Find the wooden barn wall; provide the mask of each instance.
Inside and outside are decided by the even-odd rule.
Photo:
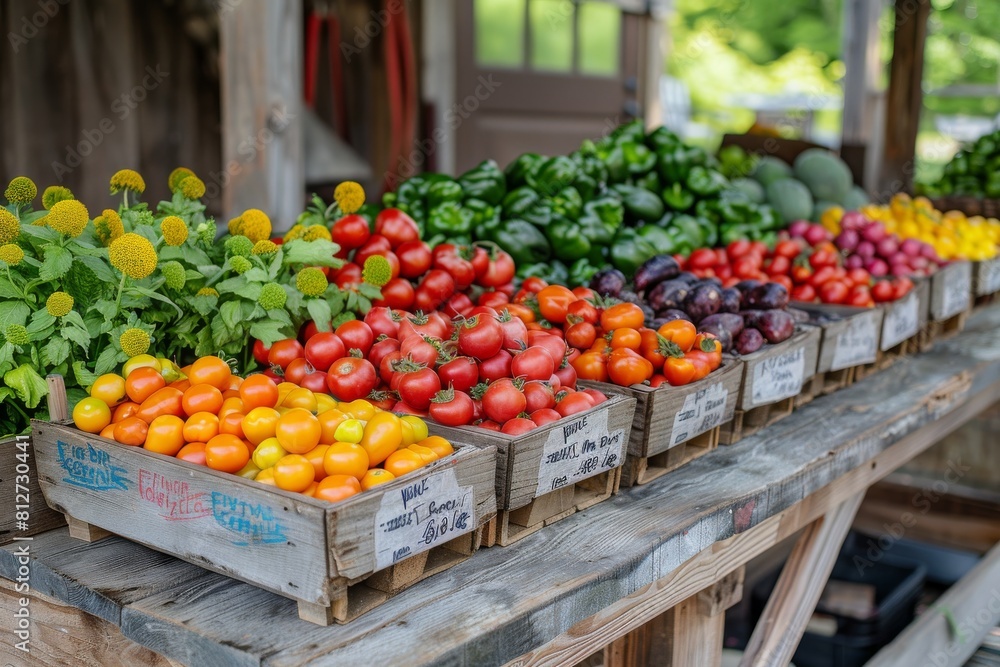
[[[184,165],[194,170],[207,182],[209,211],[217,213],[222,199],[212,177],[220,171],[221,148],[216,16],[200,12],[201,4],[191,1],[151,0],[0,0],[0,32],[5,40],[0,49],[0,180],[27,174],[42,188],[53,183],[67,186],[90,208],[92,218],[104,207],[117,206],[118,199],[108,193],[108,179],[118,168],[137,168],[148,184],[143,200],[153,204],[168,197],[167,177],[172,167]]]

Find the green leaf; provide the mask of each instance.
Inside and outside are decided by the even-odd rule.
[[[287,327],[292,327],[292,322],[288,313],[283,309],[274,309],[267,311],[267,315],[274,321],[279,323]]]
[[[72,310],[63,317],[63,323],[69,323],[78,327],[82,329],[86,330],[86,326],[80,314],[76,310]]]
[[[60,332],[63,339],[74,342],[82,348],[85,354],[88,354],[91,337],[89,333],[85,327],[68,324],[64,324]],[[49,339],[50,341],[57,340],[54,337]]]
[[[167,297],[159,293],[154,290],[142,287],[133,287],[132,290],[133,291],[150,298],[167,304],[175,309],[178,317],[182,317],[184,313],[174,302]]]
[[[105,321],[109,321],[113,320],[117,313],[117,309],[116,305],[113,301],[106,299],[102,299],[93,304],[91,309],[96,311],[104,317]]]
[[[243,276],[237,276],[220,282],[215,285],[216,290],[221,294],[231,293],[235,293],[247,285],[247,279]]]
[[[376,286],[363,282],[358,285],[358,290],[359,294],[371,300],[380,299],[382,298],[381,290]]]
[[[329,331],[328,326],[332,318],[332,313],[329,305],[325,300],[317,298],[306,299],[307,311],[314,322],[321,331]]]
[[[47,312],[47,310],[41,309],[32,314],[31,320],[27,327],[28,333],[34,335],[38,334],[44,331],[48,328],[54,326],[57,319]]]
[[[285,329],[279,323],[269,320],[263,320],[252,324],[249,332],[252,337],[262,341],[266,345],[270,345],[287,337]]]
[[[338,245],[330,241],[323,239],[312,241],[305,241],[301,239],[296,239],[282,245],[285,264],[306,264],[314,266],[338,266],[341,261],[333,256],[339,249]]]
[[[255,282],[268,282],[270,279],[268,273],[258,267],[253,267],[245,272],[241,277],[248,281]]]
[[[117,286],[121,278],[111,267],[107,260],[98,257],[82,255],[77,257],[78,260],[92,270],[98,279],[104,282]]]
[[[25,225],[22,221],[21,233],[26,236],[31,237],[35,239],[47,241],[54,241],[58,239],[59,233],[52,229],[46,226],[34,226],[29,223]],[[45,210],[45,215],[49,212]]]
[[[188,299],[188,304],[194,308],[194,310],[204,317],[208,317],[215,312],[218,299],[218,297],[212,296],[199,296],[195,295]]]
[[[56,280],[64,276],[69,270],[73,262],[73,256],[69,251],[62,247],[55,245],[47,245],[44,250],[45,257],[39,272],[39,279],[47,282]]]
[[[37,407],[41,401],[47,394],[48,390],[46,382],[34,369],[30,364],[24,364],[5,373],[3,377],[4,383],[13,390],[18,398],[24,403],[27,408],[33,409]]]
[[[218,348],[223,347],[237,337],[240,333],[229,327],[221,317],[212,318],[210,325],[213,344]]]
[[[232,330],[236,330],[240,328],[243,312],[241,302],[237,301],[230,301],[223,304],[219,310],[220,318],[223,323]]]
[[[70,345],[68,341],[63,338],[55,337],[51,337],[43,350],[44,357],[48,365],[57,365],[62,363],[68,358],[70,351]]]
[[[126,360],[125,355],[113,346],[109,346],[102,351],[97,360],[94,369],[94,374],[98,376],[114,371],[119,363],[119,354],[122,362]],[[88,386],[81,382],[80,384],[84,386]],[[76,369],[76,363],[73,368]]]
[[[82,387],[88,389],[96,380],[98,375],[90,371],[83,361],[74,361],[72,364],[73,373],[77,383]],[[111,352],[114,352],[113,347]]]
[[[5,278],[0,278],[0,299],[22,299],[21,295],[13,285]]]
[[[262,284],[258,283],[249,283],[233,293],[237,295],[250,300],[256,301],[262,290]]]
[[[283,262],[283,253],[279,246],[279,250],[271,260],[268,270],[269,279],[273,281],[276,279],[281,270]]]
[[[187,269],[185,272],[186,280],[189,281],[199,280],[206,277],[198,271],[191,269]]]
[[[191,265],[212,265],[211,260],[204,251],[187,243],[183,245],[174,247],[167,246],[162,249],[159,254],[161,261],[177,260],[181,260]]]
[[[5,372],[14,366],[13,359],[14,361],[14,355],[18,348],[9,342],[4,342],[0,347],[0,368],[5,368],[4,372]]]
[[[0,333],[4,332],[10,324],[14,324],[25,325],[28,317],[31,313],[31,309],[25,303],[18,301],[5,301],[0,303]]]
[[[23,227],[28,226],[32,226],[34,222],[44,217],[48,214],[48,210],[43,209],[20,215],[20,222]]]

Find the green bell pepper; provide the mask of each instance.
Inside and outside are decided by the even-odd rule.
[[[395,207],[398,197],[397,193],[393,192],[385,192],[382,197],[382,206],[385,208],[391,208]]]
[[[662,189],[660,178],[655,170],[644,175],[634,179],[630,179],[635,187],[643,189],[653,193],[659,193]]]
[[[490,239],[495,242],[511,255],[516,265],[527,264],[532,264],[549,260],[551,256],[551,248],[544,234],[532,224],[520,219],[510,219],[503,222],[493,230]]]
[[[629,174],[625,153],[621,146],[612,146],[603,160],[608,173],[608,182],[613,183],[620,183],[625,181]]]
[[[659,174],[662,182],[671,184],[682,183],[685,179],[690,169],[690,159],[687,149],[682,145],[678,145],[673,147],[665,149],[657,154],[657,165]]]
[[[605,196],[588,202],[584,205],[584,211],[578,222],[583,234],[592,244],[605,245],[612,241],[616,232],[621,228],[624,221],[624,208],[622,202],[612,197]]]
[[[990,172],[987,178],[984,188],[984,194],[989,198],[993,199],[1000,198],[1000,172]]]
[[[640,139],[637,143],[632,141],[621,143],[620,147],[624,155],[627,171],[630,176],[641,176],[653,170],[656,166],[657,158],[656,154],[644,145]]]
[[[527,175],[527,184],[543,196],[553,197],[563,189],[573,183],[579,173],[579,169],[573,160],[565,156],[557,156],[538,163]]]
[[[583,204],[583,200],[579,192],[573,186],[568,186],[562,190],[552,199],[551,206],[552,210],[555,215],[563,216],[574,219],[579,217],[582,211]]]
[[[695,206],[695,216],[709,220],[716,224],[720,224],[723,220],[721,212],[722,205],[718,200],[704,199],[697,202]],[[735,206],[738,204],[732,204]]]
[[[599,271],[599,267],[591,264],[587,258],[582,258],[573,263],[569,269],[568,284],[572,287],[589,284],[592,277]]]
[[[427,189],[426,199],[426,203],[429,208],[433,209],[446,202],[460,202],[463,198],[463,187],[456,181],[450,179],[432,183]]]
[[[504,215],[515,218],[520,217],[529,210],[541,199],[539,195],[529,187],[525,186],[521,186],[509,191],[504,198],[502,204]]]
[[[720,172],[701,166],[693,166],[689,172],[685,181],[688,188],[696,195],[700,197],[710,197],[718,194],[728,185],[728,181]]]
[[[768,205],[760,205],[755,207],[758,215],[757,222],[762,229],[769,231],[776,231],[782,228],[784,225],[783,221],[774,208]]]
[[[466,200],[461,206],[472,214],[472,222],[473,228],[478,228],[485,225],[491,225],[500,221],[500,207],[491,205],[480,199],[471,198]]]
[[[664,213],[664,205],[662,200],[653,192],[636,187],[623,184],[614,186],[615,191],[621,197],[625,212],[625,217],[627,221],[653,222],[661,218]]]
[[[584,173],[580,173],[574,181],[572,186],[579,193],[583,200],[588,200],[593,199],[597,192],[599,186],[596,180]]]
[[[468,236],[472,229],[473,215],[472,211],[465,209],[456,202],[450,201],[442,204],[430,211],[426,223],[426,236],[433,236],[441,234],[449,238],[456,236]]]
[[[407,205],[416,202],[423,202],[427,187],[427,182],[424,176],[416,176],[406,180],[400,184],[396,191],[396,205]]]
[[[652,223],[641,226],[637,230],[638,235],[651,243],[660,254],[674,254],[678,252],[678,245],[674,239],[670,231]]]
[[[645,139],[646,144],[658,154],[682,144],[683,143],[679,136],[665,127],[661,126],[648,134]]]
[[[694,194],[689,191],[679,182],[675,182],[662,191],[661,196],[666,205],[675,211],[681,212],[687,210],[694,204],[695,200]]]
[[[657,250],[649,240],[639,235],[634,229],[623,227],[616,234],[610,249],[610,255],[613,266],[628,276],[632,276],[637,268],[647,260],[657,254]]]
[[[513,190],[527,184],[527,174],[534,169],[537,164],[546,158],[534,153],[526,153],[519,156],[506,167],[504,171],[507,186],[508,190]]]
[[[556,258],[568,262],[572,262],[587,256],[591,250],[591,243],[584,234],[583,230],[575,222],[563,217],[557,217],[545,230],[545,234],[549,241],[552,251]]]
[[[721,226],[720,241],[722,245],[728,245],[734,241],[736,241],[750,238],[750,230],[748,225],[742,224],[727,223]]]
[[[689,215],[679,215],[674,217],[671,223],[671,228],[679,230],[680,235],[679,240],[685,247],[689,247],[692,250],[706,246],[706,235],[704,225],[695,218]]]
[[[496,162],[492,160],[485,160],[474,168],[466,172],[459,177],[458,181],[464,191],[464,197],[480,199],[492,205],[499,205],[507,190],[505,174],[499,168]]]

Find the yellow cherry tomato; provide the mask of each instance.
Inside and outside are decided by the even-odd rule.
[[[404,448],[415,443],[417,441],[413,427],[409,422],[402,419],[400,419],[401,433],[401,439],[400,448]]]
[[[402,428],[400,424],[400,418],[389,412],[378,412],[368,421],[364,429],[364,434],[360,441],[361,446],[369,453],[370,466],[376,466],[384,461],[401,446],[402,438]]]
[[[432,450],[439,458],[443,458],[448,455],[454,452],[454,449],[448,440],[440,436],[430,436],[417,443],[418,445]]]
[[[376,408],[370,403],[363,399],[358,399],[345,404],[343,402],[339,407],[340,410],[350,415],[357,420],[369,421],[376,412]]]
[[[99,433],[111,423],[111,412],[108,404],[99,398],[89,397],[79,401],[74,408],[72,414],[74,422],[77,428],[89,433]]]
[[[104,401],[109,407],[117,405],[126,399],[126,384],[125,380],[122,376],[112,373],[108,373],[97,378],[90,389],[90,396]]]
[[[298,386],[290,382],[282,382],[277,385],[278,391],[278,397],[276,405],[281,405],[288,394],[292,391],[299,388]]]
[[[365,424],[361,420],[355,419],[346,419],[335,429],[335,441],[354,443],[360,443],[365,433]]]
[[[255,479],[262,470],[251,459],[242,469],[234,474],[247,479]]]
[[[280,403],[281,406],[289,408],[302,408],[314,414],[317,409],[317,401],[313,392],[308,389],[299,387],[290,391]]]
[[[258,445],[265,440],[274,436],[278,420],[281,416],[276,409],[261,406],[253,409],[243,417],[242,425],[245,437],[254,445]]]
[[[122,376],[127,378],[131,371],[141,367],[150,367],[158,371],[162,370],[156,358],[148,354],[142,354],[131,358],[124,363],[122,370]]]
[[[266,439],[257,445],[252,455],[252,461],[258,468],[262,470],[270,468],[280,459],[288,453],[281,445],[276,437],[271,437]]]
[[[335,408],[321,412],[317,416],[321,426],[321,432],[320,443],[325,444],[333,444],[337,439],[335,436],[337,428],[346,420],[348,419],[348,415]]]
[[[273,486],[277,486],[274,479],[274,469],[272,468],[263,469],[255,476],[254,480],[261,483]]]
[[[292,408],[287,412],[280,416],[276,424],[275,435],[278,440],[287,451],[293,454],[304,454],[317,446],[321,436],[321,425],[316,416],[306,409],[302,408]]]
[[[338,408],[338,403],[331,395],[320,393],[315,395],[317,406],[316,411],[317,415],[329,410]]]
[[[426,423],[420,417],[412,415],[406,415],[401,417],[401,420],[410,424],[414,432],[415,441],[418,442],[428,437],[428,428]]]
[[[368,490],[374,487],[394,480],[395,476],[391,473],[381,468],[374,468],[367,471],[360,481],[363,490]]]
[[[426,464],[432,462],[439,458],[435,451],[427,447],[415,444],[405,448],[418,453]]]

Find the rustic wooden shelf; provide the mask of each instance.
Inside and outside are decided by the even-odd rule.
[[[841,391],[817,399],[780,422],[732,446],[714,450],[682,468],[543,529],[510,547],[486,549],[344,626],[318,627],[297,619],[292,601],[114,537],[88,544],[73,540],[62,527],[0,549],[0,575],[13,580],[19,567],[13,551],[29,543],[31,589],[108,622],[130,640],[184,665],[264,665],[278,667],[372,663],[419,665],[573,664],[727,577],[754,556],[858,494],[1000,398],[1000,305],[975,313],[965,331],[926,354],[908,358]],[[0,657],[24,658],[4,644]]]

